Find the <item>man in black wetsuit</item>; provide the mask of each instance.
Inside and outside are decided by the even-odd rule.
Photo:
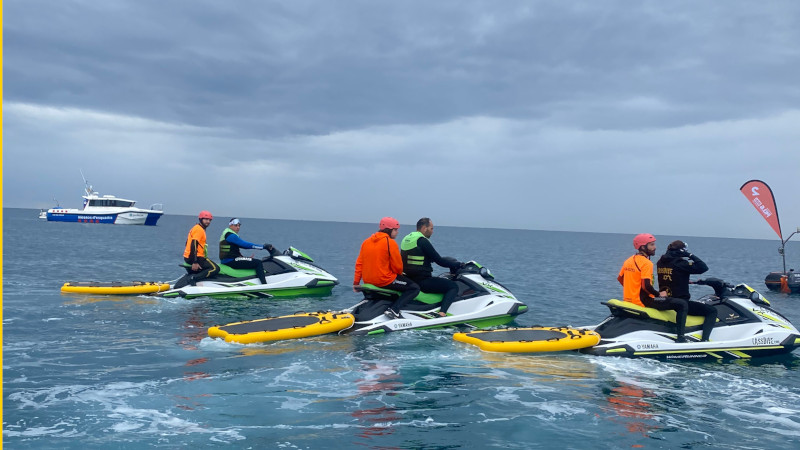
[[[657,261],[657,270],[659,287],[659,291],[666,291],[667,296],[675,300],[681,300],[687,302],[688,315],[699,315],[705,317],[702,334],[702,341],[708,341],[717,318],[716,308],[699,302],[690,301],[691,296],[689,290],[689,275],[694,274],[702,274],[708,270],[708,266],[698,257],[689,252],[685,242],[677,240],[669,244],[666,253]]]
[[[455,269],[460,267],[461,263],[451,258],[443,258],[436,251],[428,239],[433,235],[434,225],[428,217],[419,219],[416,227],[417,231],[411,233],[403,238],[400,246],[403,265],[404,274],[418,284],[422,292],[433,293],[444,293],[439,313],[439,317],[446,317],[448,309],[458,294],[458,285],[453,281],[439,277],[432,277],[432,262],[444,267]]]

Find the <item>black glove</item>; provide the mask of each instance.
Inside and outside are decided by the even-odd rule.
[[[268,243],[264,243],[263,246],[264,249],[267,250],[271,252],[274,248],[272,245]]]

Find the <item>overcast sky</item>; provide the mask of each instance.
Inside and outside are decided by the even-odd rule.
[[[162,201],[168,214],[195,214],[204,208],[219,216],[371,222],[389,214],[408,225],[427,215],[439,225],[778,239],[738,189],[748,179],[762,179],[774,189],[785,237],[800,223],[800,1],[708,1],[399,1],[4,0],[3,205],[9,207],[51,208],[54,196],[63,207],[80,207],[83,184],[80,169],[99,192],[138,200],[140,207]]]

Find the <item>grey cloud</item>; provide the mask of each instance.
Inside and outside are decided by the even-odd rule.
[[[409,224],[421,215],[436,215],[439,224],[630,232],[655,226],[668,233],[740,234],[753,225],[735,190],[745,179],[762,177],[788,192],[796,185],[798,112],[799,4],[793,1],[755,2],[510,1],[408,2],[370,1],[120,1],[108,2],[13,0],[5,2],[4,178],[7,206],[41,203],[79,183],[77,169],[82,167],[99,189],[165,203],[181,214],[213,206],[226,214],[292,218],[373,221],[377,206],[390,202]],[[615,197],[637,185],[626,201],[675,214],[632,214],[629,205]],[[455,192],[493,208],[493,214],[479,214],[454,199]],[[233,202],[222,188],[232,180],[243,180],[247,187]],[[265,193],[292,192],[270,198],[270,209],[250,209]],[[704,192],[713,200],[698,208],[694,192]],[[43,179],[35,190],[19,190],[29,179]],[[209,182],[187,194],[200,172]],[[140,172],[152,173],[153,182],[141,184]],[[782,213],[790,225],[800,217]]]

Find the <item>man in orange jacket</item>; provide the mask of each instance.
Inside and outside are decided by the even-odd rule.
[[[362,243],[359,255],[356,261],[353,286],[355,291],[362,279],[367,283],[383,288],[402,292],[397,300],[383,313],[391,319],[402,318],[400,312],[403,306],[418,295],[420,291],[419,286],[403,274],[403,263],[398,245],[395,240],[399,231],[399,222],[391,217],[384,217],[379,224],[379,231],[373,234]]]
[[[212,278],[219,273],[220,269],[215,263],[208,258],[205,229],[210,225],[213,218],[212,214],[208,211],[201,211],[198,216],[198,224],[195,224],[188,234],[184,255],[184,261],[188,264],[192,265],[191,270],[196,273],[188,278],[189,284],[194,285],[198,279]]]

